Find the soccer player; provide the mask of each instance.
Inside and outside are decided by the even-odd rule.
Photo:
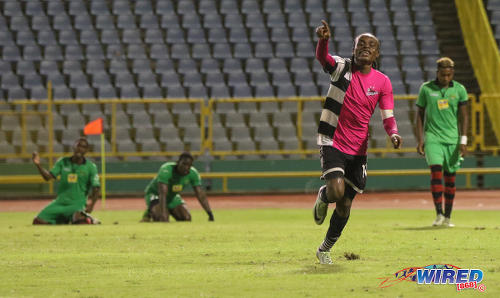
[[[432,226],[441,226],[454,227],[450,220],[456,188],[455,183],[456,171],[460,168],[463,157],[467,152],[467,135],[468,119],[467,104],[468,98],[465,86],[453,80],[454,72],[454,61],[446,56],[437,60],[437,78],[422,85],[419,92],[419,96],[416,104],[418,108],[417,119],[417,152],[425,157],[431,172],[431,190],[437,216]],[[444,171],[444,194],[445,200],[444,205],[445,209],[443,214],[442,202],[443,188],[442,180]],[[460,139],[458,126],[460,121]]]
[[[76,140],[73,146],[73,155],[70,157],[63,157],[58,160],[50,171],[43,168],[40,164],[40,158],[38,152],[33,152],[32,160],[43,178],[47,181],[60,176],[56,199],[47,205],[33,220],[33,224],[97,224],[101,222],[90,216],[99,195],[100,183],[96,165],[91,161],[84,157],[89,147],[87,139],[82,137]]]
[[[320,119],[317,142],[320,147],[320,154],[322,169],[322,178],[327,182],[319,189],[313,212],[315,221],[318,225],[322,224],[327,214],[328,203],[336,203],[336,207],[332,215],[326,237],[317,250],[316,255],[321,264],[333,264],[329,252],[340,236],[349,218],[352,201],[357,193],[362,193],[366,183],[367,148],[369,121],[378,103],[384,127],[395,149],[401,147],[402,139],[399,135],[393,112],[394,103],[391,82],[387,76],[375,69],[380,47],[379,40],[373,35],[367,32],[355,37],[351,59],[328,55],[328,41],[331,35],[329,25],[323,20],[322,25],[315,30],[319,38],[316,50],[316,57],[330,77],[330,85]]]
[[[191,221],[191,215],[184,201],[179,194],[187,184],[191,185],[200,204],[208,215],[210,221],[214,221],[214,217],[205,194],[201,186],[201,178],[197,170],[192,166],[194,159],[190,153],[184,152],[179,157],[178,162],[166,162],[160,168],[157,175],[148,185],[145,190],[145,198],[147,209],[143,215],[142,222],[157,221],[161,221],[168,222],[171,214],[176,221]]]

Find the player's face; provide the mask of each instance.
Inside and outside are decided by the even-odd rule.
[[[88,149],[88,144],[86,141],[82,140],[77,140],[79,141],[76,141],[73,147],[74,155],[78,157],[82,157],[87,153]]]
[[[177,162],[177,171],[182,175],[188,175],[193,162],[193,160],[189,158],[184,158]]]
[[[370,35],[366,34],[367,35],[361,35],[357,40],[354,50],[355,63],[359,65],[371,65],[379,56],[379,44],[378,40],[374,37]]]
[[[449,86],[449,85],[452,80],[454,76],[454,69],[452,68],[439,68],[437,72],[437,78],[439,83],[441,87],[445,87]]]

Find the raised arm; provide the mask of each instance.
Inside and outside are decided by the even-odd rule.
[[[208,201],[206,197],[206,193],[204,191],[201,186],[195,186],[194,189],[195,194],[200,204],[209,216],[209,221],[214,221],[214,217],[210,207]]]
[[[316,28],[316,33],[319,39],[317,44],[316,51],[316,59],[320,62],[323,67],[327,66],[328,64],[333,67],[335,65],[335,61],[328,53],[328,41],[331,35],[329,26],[326,21],[322,20],[323,25]]]
[[[40,162],[40,158],[38,152],[34,151],[32,155],[32,160],[41,175],[44,179],[45,181],[49,181],[51,179],[55,179],[55,177],[47,170],[41,166]]]

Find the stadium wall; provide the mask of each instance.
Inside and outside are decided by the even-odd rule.
[[[315,192],[319,186],[323,183],[319,178],[321,170],[319,160],[315,159],[305,159],[303,160],[219,160],[206,162],[202,161],[196,161],[194,166],[202,173],[207,172],[231,172],[288,171],[292,172],[301,171],[318,171],[318,178],[262,178],[228,179],[228,191],[233,192]],[[428,190],[430,178],[426,175],[418,176],[402,176],[369,176],[366,189],[370,191],[377,190]],[[370,158],[368,164],[368,170],[423,169],[427,167],[423,158]],[[116,162],[107,164],[107,173],[155,173],[163,162],[155,161],[144,161],[142,162]],[[106,185],[108,194],[141,194],[150,180],[108,180]],[[31,194],[33,195],[48,194],[49,188],[47,183],[22,185],[18,184],[0,184],[0,197]],[[463,167],[494,167],[500,165],[500,156],[487,156],[483,157],[466,157]],[[38,174],[35,167],[31,164],[21,164],[14,166],[6,164],[0,164],[0,175]],[[478,179],[478,175],[471,175],[471,184],[474,188],[479,184],[486,188],[500,188],[500,175],[490,174]],[[213,193],[222,192],[222,179],[204,179],[203,184]],[[464,175],[457,175],[457,187],[462,188],[466,187],[466,179]]]

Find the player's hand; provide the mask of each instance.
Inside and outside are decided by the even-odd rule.
[[[425,156],[424,145],[424,143],[419,142],[416,149],[417,149],[417,151],[420,155]]]
[[[90,202],[88,202],[86,206],[85,212],[90,213],[93,211],[94,207],[94,203]]]
[[[398,149],[401,148],[403,140],[402,140],[401,136],[400,136],[396,134],[395,134],[391,137],[391,141],[393,145],[394,149]]]
[[[213,222],[214,221],[214,217],[212,212],[210,211],[211,212],[207,212],[209,217],[208,220]]]
[[[460,144],[460,153],[461,157],[463,157],[467,155],[467,145]]]
[[[37,153],[36,151],[32,153],[32,160],[35,165],[40,165],[40,158],[38,152]]]
[[[324,20],[321,21],[323,25],[316,28],[316,33],[319,39],[327,40],[330,38],[331,34],[331,32],[328,23]]]

